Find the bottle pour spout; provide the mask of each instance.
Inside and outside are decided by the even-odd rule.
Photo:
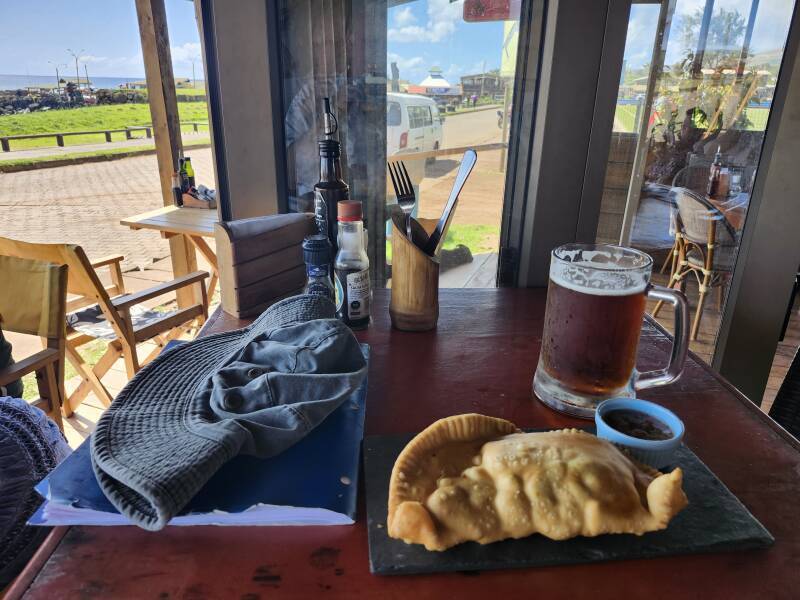
[[[324,133],[327,139],[332,139],[332,135],[338,130],[338,121],[331,111],[330,100],[328,97],[323,98],[324,106],[324,112],[323,116],[324,122]]]

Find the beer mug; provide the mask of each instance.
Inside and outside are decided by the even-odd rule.
[[[584,418],[593,418],[596,406],[605,399],[617,397],[634,397],[638,390],[671,383],[680,377],[688,351],[688,310],[685,296],[679,291],[650,284],[653,260],[649,255],[633,249],[610,245],[584,244],[567,244],[552,251],[541,352],[533,383],[534,394],[546,405],[558,411]],[[634,368],[647,297],[671,303],[675,310],[675,334],[669,366],[661,370],[640,373]]]

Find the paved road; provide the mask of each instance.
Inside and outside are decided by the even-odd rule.
[[[443,127],[444,147],[457,147],[497,142],[501,140],[502,130],[497,125],[498,117],[496,113],[497,108],[453,115],[446,118]]]

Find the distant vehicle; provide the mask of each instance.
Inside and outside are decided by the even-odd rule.
[[[387,156],[403,153],[408,153],[438,150],[443,145],[443,129],[438,107],[433,99],[419,95],[396,93],[387,93]]]

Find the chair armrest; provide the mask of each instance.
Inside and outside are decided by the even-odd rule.
[[[125,309],[145,301],[151,299],[204,280],[209,277],[209,273],[205,271],[197,271],[175,279],[141,291],[131,294],[112,299],[112,304],[119,309]]]
[[[58,350],[51,348],[47,348],[33,355],[0,370],[0,385],[4,385],[16,380],[29,373],[39,369],[50,363],[54,362],[59,359],[59,354]]]
[[[124,256],[119,254],[113,254],[91,261],[91,266],[94,268],[105,266],[120,262],[124,260]]]

